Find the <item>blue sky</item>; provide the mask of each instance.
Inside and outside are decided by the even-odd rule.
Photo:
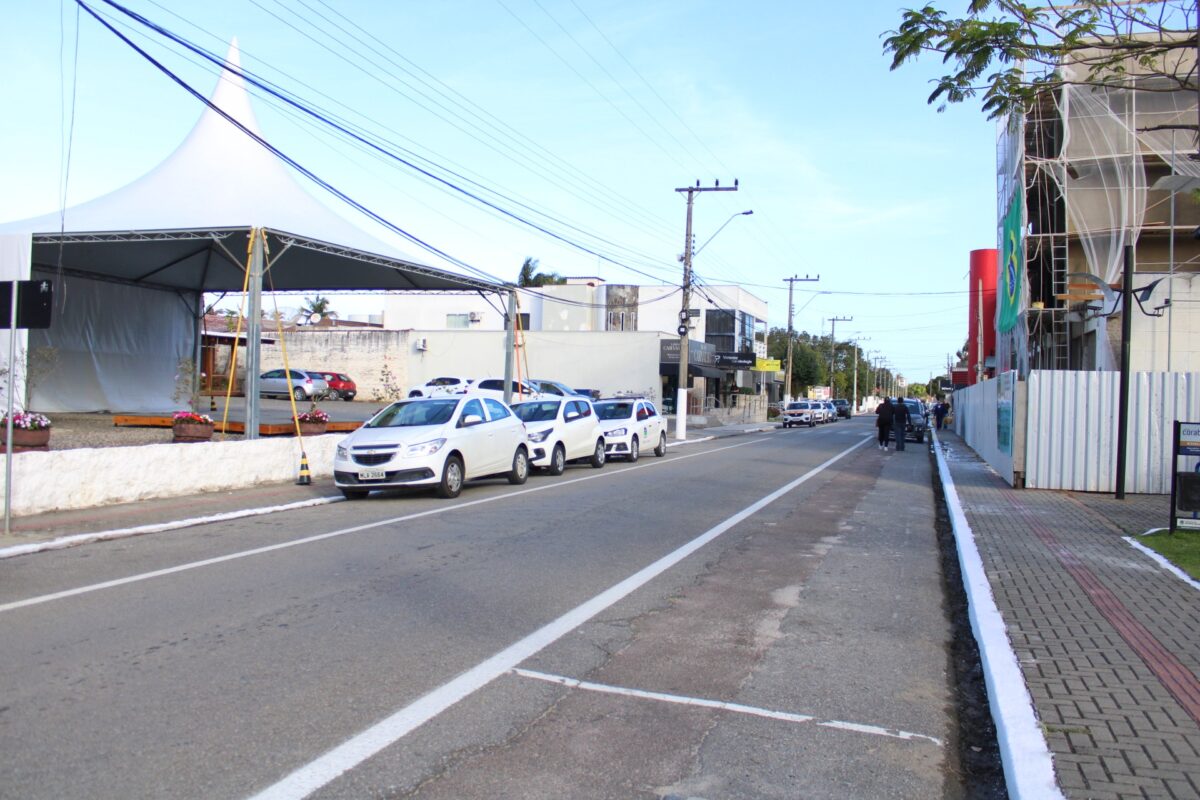
[[[968,251],[995,245],[995,126],[971,103],[939,114],[924,102],[940,64],[935,58],[889,73],[881,36],[900,21],[900,3],[819,4],[801,1],[736,4],[706,0],[442,0],[432,2],[345,0],[210,0],[206,3],[128,0],[126,6],[220,55],[237,36],[244,64],[304,98],[514,199],[576,228],[565,235],[634,269],[615,265],[451,195],[405,169],[382,165],[340,140],[314,132],[256,99],[265,137],[356,199],[418,236],[492,276],[513,281],[525,256],[538,257],[542,269],[621,282],[679,282],[685,206],[675,187],[739,179],[740,191],[700,196],[693,221],[698,246],[735,213],[752,208],[755,215],[733,220],[696,260],[695,270],[708,284],[740,283],[770,303],[770,326],[786,326],[787,276],[820,275],[819,283],[796,283],[796,329],[827,334],[831,317],[854,317],[836,326],[839,340],[857,336],[910,380],[927,381],[966,340]],[[59,207],[67,141],[71,147],[66,202],[73,205],[119,187],[152,169],[180,143],[201,113],[199,105],[69,1],[18,0],[7,4],[0,59],[6,78],[0,90],[10,121],[0,129],[1,221],[30,217]],[[134,38],[206,95],[216,75],[140,30]],[[378,309],[375,302],[336,296],[332,307],[346,314]],[[402,85],[402,69],[423,76],[425,99]],[[108,16],[116,14],[97,0],[86,0]]]

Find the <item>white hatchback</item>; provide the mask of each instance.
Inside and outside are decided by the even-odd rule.
[[[492,398],[468,394],[448,397],[418,398],[393,402],[338,444],[334,461],[334,482],[347,499],[365,498],[372,489],[424,486],[433,486],[442,497],[456,498],[466,480],[492,476],[504,476],[513,484],[522,484],[527,480],[530,465],[525,426],[509,407]]]
[[[590,399],[575,397],[556,397],[517,404],[513,406],[514,413],[523,421],[527,429],[531,463],[534,467],[545,468],[550,474],[559,475],[563,473],[568,462],[585,458],[597,469],[605,464],[605,439]]]
[[[666,423],[650,400],[639,398],[601,400],[595,406],[604,435],[608,456],[621,456],[632,462],[638,461],[642,446],[651,446],[656,456],[664,456],[666,452]]]

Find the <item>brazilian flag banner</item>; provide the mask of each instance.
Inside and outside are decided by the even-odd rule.
[[[1019,311],[1021,281],[1024,271],[1023,228],[1023,193],[1018,183],[1003,223],[1002,260],[999,284],[1000,294],[997,327],[1000,332],[1009,332],[1016,324]]]

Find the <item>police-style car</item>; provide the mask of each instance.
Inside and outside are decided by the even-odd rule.
[[[638,461],[642,447],[652,447],[655,455],[660,457],[666,454],[666,424],[664,419],[649,399],[632,397],[604,399],[594,404],[604,435],[608,457],[620,456],[631,462]]]

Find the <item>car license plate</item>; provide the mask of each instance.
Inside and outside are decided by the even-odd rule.
[[[360,481],[365,480],[381,480],[386,478],[386,471],[383,469],[358,470],[358,478]]]

